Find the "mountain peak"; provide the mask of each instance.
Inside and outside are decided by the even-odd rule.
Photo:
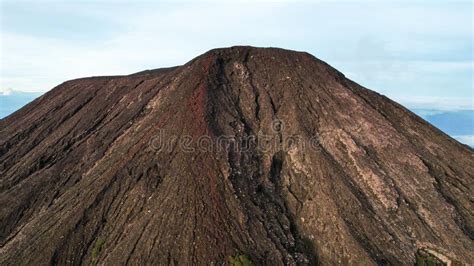
[[[245,61],[250,60],[254,58],[262,62],[270,60],[276,61],[293,60],[300,60],[307,59],[320,61],[313,56],[305,52],[294,51],[280,48],[268,47],[239,46],[238,46],[231,46],[233,47],[217,48],[213,49],[206,52],[187,63],[187,65],[204,58],[211,59],[217,59],[222,60],[226,62],[233,61]]]

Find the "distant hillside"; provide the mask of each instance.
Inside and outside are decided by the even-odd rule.
[[[38,97],[43,93],[25,92],[21,92],[13,91],[5,95],[0,94],[0,119],[5,117],[10,114],[19,109],[36,98]]]
[[[474,110],[446,111],[423,109],[414,109],[413,111],[432,124],[444,132],[464,143],[474,147],[473,137],[474,139]]]

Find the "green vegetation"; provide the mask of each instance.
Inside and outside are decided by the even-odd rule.
[[[431,266],[442,265],[444,264],[440,264],[439,260],[432,256],[432,255],[425,253],[421,254],[419,251],[416,255],[416,261],[415,265],[418,266]]]
[[[92,256],[93,260],[96,260],[103,248],[105,244],[105,239],[99,237],[95,243],[95,244],[92,251]]]
[[[255,266],[255,264],[248,256],[244,255],[238,255],[234,257],[230,256],[229,259],[229,264],[233,266]]]

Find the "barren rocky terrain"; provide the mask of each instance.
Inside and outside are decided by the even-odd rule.
[[[414,264],[420,251],[465,264],[474,264],[474,154],[471,148],[456,141],[393,101],[361,86],[310,54],[271,48],[234,47],[211,50],[182,66],[142,72],[126,76],[95,77],[66,81],[20,110],[0,121],[0,265],[30,264],[113,265],[131,264],[216,265],[240,262],[271,265],[343,264],[347,265]]]

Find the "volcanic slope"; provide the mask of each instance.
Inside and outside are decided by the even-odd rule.
[[[417,252],[430,250],[466,264],[474,264],[474,169],[473,150],[449,137],[398,104],[345,78],[343,74],[307,53],[271,48],[234,47],[211,50],[182,66],[142,72],[126,76],[94,77],[67,81],[6,118],[0,120],[0,265],[87,264],[151,264],[194,265],[231,263],[240,260],[269,265],[298,264],[414,264]]]

